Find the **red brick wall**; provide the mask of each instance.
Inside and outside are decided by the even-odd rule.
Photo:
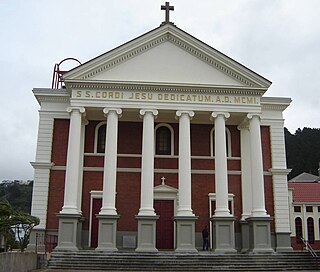
[[[61,119],[55,119],[54,122],[53,136],[52,151],[52,155],[51,159],[54,164],[58,166],[62,166],[66,165],[67,151],[68,144],[69,128],[69,120]]]
[[[47,229],[58,229],[58,219],[57,214],[61,211],[63,204],[64,197],[65,171],[59,171],[53,170],[50,175],[49,192],[48,196],[49,200],[48,202],[47,219]]]
[[[270,135],[270,131],[269,127],[263,126],[261,128],[261,139],[262,145],[263,163],[263,167],[264,171],[268,171],[272,166],[271,159],[271,154]]]
[[[116,203],[117,211],[121,216],[118,222],[118,230],[125,231],[137,231],[137,221],[134,216],[138,214],[140,203],[140,173],[119,172],[117,176],[117,190]],[[208,224],[209,214],[208,192],[215,192],[214,176],[209,174],[192,174],[192,207],[194,212],[199,218],[196,222],[196,230],[201,231],[204,225]],[[65,171],[55,171],[51,171],[49,193],[48,217],[47,228],[52,229],[58,229],[58,219],[56,215],[61,209],[63,205]],[[119,129],[118,154],[141,154],[142,130],[142,122],[123,122],[119,121]],[[59,166],[65,166],[68,140],[69,120],[56,119],[54,123],[52,154],[52,161]],[[103,172],[85,171],[83,177],[82,211],[85,218],[83,229],[89,229],[90,190],[103,190]],[[211,125],[191,125],[191,151],[193,156],[210,156],[210,137]],[[242,214],[241,196],[241,175],[229,175],[229,192],[235,195],[234,202],[235,215],[238,221]],[[270,136],[269,127],[261,127],[261,133],[264,171],[267,171],[271,166]],[[85,153],[94,153],[94,138],[95,128],[99,121],[90,121],[86,128]],[[274,213],[272,185],[272,176],[265,176],[265,192],[266,208],[271,217]],[[166,176],[166,185],[178,188],[178,173],[156,173],[154,177],[155,186],[161,184],[161,177]],[[236,126],[228,126],[232,136],[232,157],[240,157],[240,133]],[[155,168],[162,169],[178,169],[178,158],[155,158]],[[118,157],[118,168],[141,168],[141,157],[134,158]],[[214,159],[192,159],[192,169],[203,170],[214,170]],[[84,163],[85,167],[103,167],[104,161],[104,156],[85,156]],[[228,170],[241,171],[241,161],[228,159]],[[174,131],[174,146],[175,154],[178,155],[178,123],[172,124]],[[236,231],[240,231],[239,223],[236,223]],[[274,223],[271,227],[274,231]]]

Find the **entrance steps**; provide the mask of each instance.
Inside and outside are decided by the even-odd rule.
[[[91,250],[83,250],[75,252],[63,251],[53,251],[48,265],[48,269],[92,270],[119,271],[220,271],[279,271],[320,270],[320,259],[312,257],[309,253],[305,252],[293,253],[257,254],[232,254],[218,255],[210,252],[188,253],[163,252],[153,253],[116,252],[99,252]]]

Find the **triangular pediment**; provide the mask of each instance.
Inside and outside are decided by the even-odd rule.
[[[76,68],[66,73],[64,77],[66,84],[70,82],[113,82],[165,84],[197,85],[220,86],[259,88],[267,89],[271,84],[269,81],[247,68],[171,24],[167,24],[151,31]]]

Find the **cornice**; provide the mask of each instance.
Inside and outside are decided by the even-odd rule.
[[[44,88],[46,89],[33,89],[34,96],[35,96],[39,104],[40,104],[43,102],[49,102],[64,103],[68,103],[70,99],[70,95],[68,91],[64,89],[50,89]]]
[[[261,100],[261,105],[263,110],[272,110],[283,111],[289,106],[292,101],[291,98],[275,97],[262,97]]]
[[[104,81],[70,80],[66,83],[67,89],[102,90],[125,91],[135,91],[158,92],[183,92],[204,93],[219,94],[242,95],[252,95],[261,96],[265,93],[266,89],[264,88],[247,87],[231,86],[223,87],[225,86],[195,85],[187,85],[163,83],[141,82],[126,82]]]

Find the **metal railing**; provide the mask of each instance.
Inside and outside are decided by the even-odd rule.
[[[303,243],[304,243],[305,247],[306,250],[309,251],[312,256],[317,258],[318,256],[308,241],[308,240],[305,239],[301,237],[302,238],[300,238]]]

